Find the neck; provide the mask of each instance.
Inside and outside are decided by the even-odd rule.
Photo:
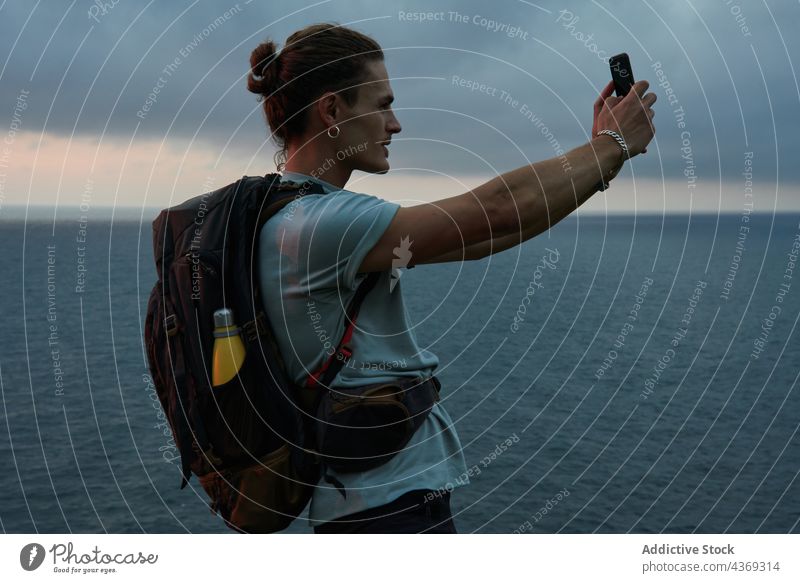
[[[314,141],[305,144],[304,148],[300,151],[291,147],[287,152],[287,161],[285,167],[286,171],[301,173],[321,179],[339,188],[344,188],[352,173],[352,168],[337,160],[335,152],[317,149]]]

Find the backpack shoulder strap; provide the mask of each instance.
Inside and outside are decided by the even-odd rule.
[[[335,353],[315,372],[308,375],[305,386],[309,388],[315,388],[319,383],[326,389],[353,353],[350,344],[359,310],[366,296],[375,286],[380,276],[380,272],[371,272],[360,284],[348,308],[348,325]],[[281,181],[279,176],[278,180],[270,180],[269,190],[258,219],[258,228],[262,226],[275,214],[294,200],[309,194],[324,194],[324,189],[314,181],[309,180],[302,183],[291,181]]]
[[[360,283],[348,309],[348,323],[344,334],[334,354],[315,372],[308,375],[305,387],[310,388],[315,388],[319,385],[326,389],[330,389],[330,384],[341,369],[352,356],[352,349],[350,345],[360,307],[368,293],[374,288],[380,276],[380,272],[372,272]]]
[[[321,185],[311,181],[300,183],[289,181],[281,181],[279,174],[276,179],[270,181],[268,195],[264,198],[264,203],[258,217],[257,228],[262,227],[268,220],[285,206],[294,200],[306,195],[313,194],[324,194],[324,190]]]

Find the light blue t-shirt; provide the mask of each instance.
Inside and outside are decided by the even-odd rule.
[[[314,180],[324,187],[325,194],[306,194],[292,201],[267,221],[259,235],[259,277],[265,308],[289,373],[297,384],[304,384],[308,374],[317,370],[334,351],[345,331],[346,323],[345,311],[359,284],[368,274],[357,272],[363,259],[380,239],[400,207],[396,204],[373,196],[340,189],[322,180],[298,173],[284,172],[283,179],[298,182]],[[405,492],[416,489],[450,489],[469,483],[463,451],[451,417],[440,403],[436,403],[405,448],[380,467],[364,472],[340,474],[329,469],[328,473],[339,480],[347,491],[345,499],[332,484],[321,481],[315,486],[309,514],[310,526],[391,502]],[[439,360],[433,353],[419,347],[402,297],[402,284],[394,268],[383,273],[362,304],[351,342],[353,355],[331,384],[336,387],[351,387],[388,381],[405,376],[432,376]],[[395,268],[403,267],[413,251],[413,241],[397,241]]]

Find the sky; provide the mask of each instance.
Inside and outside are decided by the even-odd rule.
[[[355,173],[347,187],[408,205],[460,194],[500,173],[553,156],[588,141],[594,100],[609,78],[607,57],[623,51],[630,55],[635,78],[649,80],[656,95],[656,138],[646,154],[631,160],[605,193],[597,193],[580,212],[740,212],[752,200],[755,212],[800,211],[800,93],[796,72],[800,43],[793,30],[800,18],[798,1],[747,2],[743,0],[671,1],[530,2],[525,0],[457,1],[245,0],[238,2],[87,0],[38,2],[15,0],[0,3],[0,215],[19,205],[162,208],[248,175],[274,172],[274,151],[258,100],[245,89],[250,51],[267,37],[280,43],[295,30],[314,22],[336,22],[372,35],[383,47],[403,131],[392,140],[390,173],[381,177]]]

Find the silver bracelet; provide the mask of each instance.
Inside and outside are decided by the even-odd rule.
[[[597,136],[605,134],[611,136],[619,145],[623,151],[624,159],[629,159],[629,152],[628,147],[623,138],[616,132],[608,129],[598,131]]]

